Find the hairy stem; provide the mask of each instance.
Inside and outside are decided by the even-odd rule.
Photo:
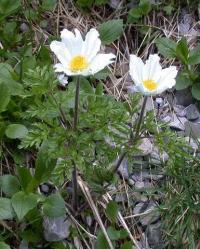
[[[75,108],[74,111],[74,118],[73,129],[75,130],[77,129],[78,117],[79,101],[80,84],[80,78],[78,75],[76,85],[75,101],[74,108]]]

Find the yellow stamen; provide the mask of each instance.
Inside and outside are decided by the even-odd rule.
[[[156,82],[153,80],[144,80],[143,83],[144,87],[150,91],[156,90],[158,86]]]
[[[87,68],[88,67],[88,63],[86,58],[84,56],[78,55],[79,56],[75,56],[74,59],[73,57],[70,63],[70,70],[73,72],[81,71]]]

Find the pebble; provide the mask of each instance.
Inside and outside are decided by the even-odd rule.
[[[186,113],[186,117],[187,119],[193,121],[191,120],[195,120],[198,119],[200,115],[199,112],[198,107],[197,109],[196,105],[192,104],[190,105],[189,106],[185,108]]]
[[[181,105],[178,105],[174,107],[174,110],[177,116],[180,117],[186,117],[186,108],[185,107]]]
[[[186,121],[185,128],[185,136],[193,137],[194,136],[196,138],[200,138],[200,123],[196,123],[188,121],[187,123]]]
[[[141,216],[139,216],[139,220],[143,227],[145,227],[159,219],[160,215],[157,208],[157,204],[153,201],[148,201],[150,202],[141,203],[143,202],[138,203],[135,207],[133,211],[134,211],[134,214],[141,214]],[[144,215],[143,213],[148,213]]]
[[[25,240],[23,240],[20,242],[19,249],[29,249],[28,244],[29,243]]]
[[[109,6],[114,9],[117,9],[121,1],[122,0],[110,0],[109,2]]]
[[[188,120],[184,117],[181,117],[177,118],[175,114],[173,120],[174,121],[171,121],[169,125],[170,127],[171,128],[176,130],[183,131],[185,130],[185,124]]]
[[[151,162],[157,164],[166,163],[168,161],[169,157],[167,153],[165,151],[161,152],[159,151],[158,147],[154,146],[153,150],[150,155]]]
[[[156,249],[163,248],[162,238],[161,229],[161,222],[159,221],[154,224],[149,225],[146,230],[145,233],[146,233],[149,244],[152,249]]]
[[[191,91],[188,91],[188,89],[183,89],[185,90],[180,90],[175,92],[176,104],[180,105],[187,106],[193,103],[194,101]]]
[[[146,156],[150,154],[151,154],[152,150],[153,150],[153,146],[151,142],[148,138],[143,138],[142,140],[141,138],[141,143],[138,147],[138,149],[142,152],[139,152],[133,156]]]
[[[62,217],[53,218],[49,217],[44,217],[43,223],[44,231],[44,236],[47,242],[48,241],[50,242],[55,241],[60,241],[67,238],[68,237],[70,233],[71,221],[64,216]]]
[[[128,180],[129,178],[128,162],[129,161],[125,158],[124,158],[120,165],[118,169],[118,173],[120,174],[123,179]]]

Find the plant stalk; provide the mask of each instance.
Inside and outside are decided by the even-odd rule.
[[[74,109],[75,107],[74,112],[74,120],[73,127],[74,131],[77,129],[78,117],[79,101],[80,85],[80,76],[77,77],[76,87],[75,100]]]
[[[72,206],[74,211],[77,211],[78,207],[78,198],[77,191],[78,187],[77,180],[77,168],[75,162],[73,161],[74,168],[72,172],[72,186],[73,190],[72,201]],[[80,84],[80,78],[79,76],[77,77],[76,86],[75,100],[74,109],[74,115],[73,130],[76,131],[77,129],[78,120],[79,102]]]
[[[135,135],[133,136],[131,136],[131,140],[134,141],[134,144],[137,140],[139,135],[142,122],[142,121],[144,114],[147,101],[147,98],[149,97],[145,96],[143,102],[142,107],[139,118],[136,129]],[[128,152],[123,152],[119,158],[113,170],[114,173],[117,172],[117,171],[121,164],[123,160],[127,153]]]

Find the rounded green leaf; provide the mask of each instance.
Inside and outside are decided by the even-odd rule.
[[[117,19],[119,20],[110,20],[101,24],[99,27],[100,38],[103,44],[109,44],[113,42],[119,38],[122,35],[123,31],[123,20],[121,19]]]
[[[24,125],[18,124],[12,124],[8,126],[5,132],[7,137],[12,139],[16,139],[16,138],[20,139],[26,136],[28,132],[28,130]]]
[[[176,84],[175,86],[176,90],[181,90],[185,89],[190,86],[191,86],[193,82],[190,80],[187,73],[181,73],[183,72],[179,73],[177,77],[176,78]]]
[[[200,100],[200,84],[196,84],[192,86],[192,94],[195,99]]]
[[[8,88],[4,83],[0,82],[0,112],[1,112],[5,111],[8,104],[10,100],[10,93]]]
[[[0,197],[0,220],[8,219],[12,219],[14,215],[13,208],[12,210],[11,200],[7,198],[4,198]]]
[[[3,249],[10,249],[10,246],[6,244],[6,243],[1,241],[0,244],[0,248]]]
[[[7,196],[11,196],[20,190],[20,185],[18,179],[17,180],[16,176],[10,175],[4,175],[0,177],[0,185],[2,189],[2,190]]]
[[[37,203],[37,195],[36,195],[32,193],[26,193],[21,191],[12,196],[11,202],[15,212],[16,213],[19,220],[22,220],[27,213],[31,210],[36,207]]]
[[[65,203],[62,197],[58,194],[51,194],[46,200],[43,206],[43,210],[45,215],[52,217],[59,217],[64,215],[65,213]]]

